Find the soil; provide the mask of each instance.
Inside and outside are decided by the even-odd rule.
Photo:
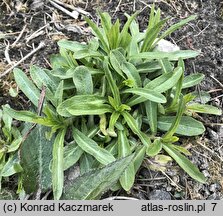
[[[58,52],[57,41],[63,38],[79,41],[86,41],[91,35],[90,29],[86,25],[82,16],[87,13],[94,21],[98,20],[96,10],[106,11],[110,13],[114,19],[119,18],[123,23],[126,19],[124,13],[131,14],[137,10],[141,11],[139,12],[138,21],[142,30],[146,28],[149,14],[151,6],[154,1],[146,0],[87,0],[59,0],[80,10],[75,14],[76,19],[72,18],[53,6],[49,1],[35,0],[2,0],[0,4],[0,74],[2,73],[29,53],[43,41],[45,46],[18,66],[28,73],[30,65],[34,64],[48,68],[50,67],[49,61],[50,55]],[[223,135],[222,116],[199,115],[199,119],[206,125],[206,131],[204,135],[195,139],[184,139],[184,145],[189,146],[192,153],[191,159],[199,168],[204,173],[208,180],[206,184],[201,184],[194,181],[173,163],[168,166],[165,172],[158,172],[143,168],[139,172],[133,189],[127,194],[122,191],[105,193],[104,197],[113,196],[129,196],[141,199],[223,199]],[[169,36],[167,39],[176,44],[182,49],[191,49],[201,51],[201,55],[195,59],[186,61],[186,74],[200,72],[205,74],[205,80],[196,88],[199,92],[207,91],[212,95],[209,103],[222,108],[223,77],[222,79],[223,59],[223,2],[219,0],[210,0],[206,1],[198,0],[176,0],[162,1],[156,1],[156,6],[161,8],[163,18],[169,16],[168,26],[190,15],[197,14],[197,19]],[[21,109],[29,105],[23,94],[16,98],[12,98],[9,94],[10,87],[16,87],[11,72],[8,75],[0,79],[0,105],[8,103],[13,107],[16,106]]]

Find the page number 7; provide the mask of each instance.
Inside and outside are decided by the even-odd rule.
[[[218,203],[210,203],[213,205],[212,210],[213,211],[214,211],[217,204]]]

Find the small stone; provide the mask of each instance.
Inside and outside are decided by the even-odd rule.
[[[218,189],[218,185],[215,183],[216,184],[212,184],[209,186],[209,190],[212,192],[214,192]]]
[[[171,186],[167,186],[166,188],[166,192],[167,190],[168,192],[172,190],[172,187]]]
[[[149,197],[149,200],[171,200],[171,196],[168,192],[161,190],[155,190],[151,192],[148,197]]]
[[[168,52],[172,52],[180,50],[180,48],[176,45],[172,43],[171,42],[164,39],[161,39],[157,44],[157,46],[155,48],[156,51]]]
[[[219,138],[218,133],[217,133],[213,130],[209,128],[207,128],[207,130],[209,134],[210,139],[214,141],[217,141]]]
[[[203,170],[202,173],[203,173],[205,177],[210,177],[210,175],[208,171],[207,170]]]
[[[211,194],[207,199],[208,200],[215,200],[217,198],[217,194],[215,193]]]

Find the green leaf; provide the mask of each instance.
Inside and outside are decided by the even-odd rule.
[[[204,79],[205,75],[200,73],[195,73],[197,74],[192,74],[184,77],[182,88],[183,89],[188,88],[194,86],[198,84]]]
[[[160,139],[155,139],[153,143],[148,146],[146,150],[146,154],[151,157],[154,157],[155,156],[161,151],[162,147],[162,143]]]
[[[128,37],[129,39],[129,33],[128,33],[130,26],[138,14],[140,12],[135,12],[132,16],[128,17],[128,19],[124,26],[123,27],[123,28],[120,34],[119,39],[119,47],[121,47],[125,48],[129,45],[128,41],[129,43]]]
[[[34,123],[42,124],[42,125],[51,127],[52,126],[61,125],[61,123],[60,119],[56,119],[55,117],[51,115],[50,118],[38,116],[38,115],[29,111],[17,111],[10,108],[3,108],[11,117],[18,120],[27,122]],[[45,106],[44,112],[46,112],[46,108]]]
[[[205,183],[206,180],[203,174],[199,171],[197,167],[193,164],[184,156],[175,149],[172,144],[163,144],[163,149],[175,160],[184,171],[188,173],[188,175],[192,177],[194,179],[202,183]]]
[[[120,94],[119,92],[119,89],[116,84],[116,80],[113,77],[109,68],[108,64],[108,60],[106,59],[104,62],[103,67],[105,71],[106,79],[109,85],[111,91],[113,95],[114,101],[115,99],[115,103],[118,107],[121,103]]]
[[[134,183],[135,177],[134,164],[132,161],[127,168],[126,168],[124,172],[121,176],[119,180],[122,187],[127,191],[129,191],[133,185]],[[118,133],[118,157],[121,158],[125,157],[131,154],[131,150],[129,142],[127,137],[126,134],[125,130],[120,130]]]
[[[74,142],[70,143],[70,144],[65,146],[64,151],[64,161],[63,168],[64,172],[66,170],[75,164],[80,158],[83,153],[83,150]]]
[[[39,117],[38,115],[29,111],[17,111],[9,107],[4,106],[3,108],[4,112],[11,116],[11,117],[20,121],[22,121],[34,123],[36,119],[40,118]]]
[[[172,145],[172,147],[176,149],[178,151],[186,155],[191,156],[192,154],[185,148],[181,146],[177,145]]]
[[[150,138],[139,129],[136,121],[128,112],[124,111],[123,113],[122,111],[122,114],[125,120],[129,127],[132,131],[135,134],[139,137],[141,141],[146,147],[151,143]]]
[[[131,89],[127,89],[122,92],[125,93],[130,93],[138,95],[144,98],[144,101],[148,100],[158,103],[166,103],[166,98],[160,93],[149,89],[141,88],[133,88]]]
[[[12,127],[12,117],[4,110],[7,110],[8,107],[10,110],[10,107],[7,103],[6,105],[2,105],[3,111],[2,115],[2,119],[4,123],[4,128],[5,128],[9,131],[11,131]],[[1,118],[0,116],[0,120],[1,122]]]
[[[143,59],[152,60],[156,59],[157,60],[161,59],[166,58],[170,61],[176,61],[180,58],[184,59],[193,58],[199,55],[199,53],[198,51],[186,50],[178,50],[180,51],[168,52],[155,51],[151,52],[143,52],[136,55],[133,55],[128,58],[133,59]]]
[[[162,58],[164,59],[160,59],[159,62],[160,65],[164,74],[167,73],[168,73],[172,72],[173,68],[173,67],[170,62],[167,58]]]
[[[81,156],[79,163],[80,165],[80,171],[81,175],[82,175],[87,172],[91,170],[95,159],[93,158],[94,157],[86,153],[83,153]]]
[[[62,104],[63,97],[64,83],[63,79],[59,84],[55,92],[55,98],[56,106],[58,106],[61,102]]]
[[[74,139],[76,142],[82,149],[84,151],[96,158],[99,162],[105,165],[106,165],[114,161],[115,159],[112,154],[111,154],[107,151],[98,145],[96,142],[85,135],[80,131],[76,128],[73,128],[73,135]]]
[[[120,115],[120,112],[115,112],[117,111],[113,112],[111,116],[110,115],[109,124],[108,133],[110,136],[117,137],[117,135],[114,130],[114,127]]]
[[[113,185],[117,182],[121,175],[131,162],[134,156],[135,155],[130,155],[129,157],[123,158],[112,163],[100,169],[95,170],[88,172],[72,181],[64,187],[64,192],[61,198],[63,200],[92,200],[99,199],[101,195]]]
[[[145,88],[153,90],[160,93],[164,92],[176,85],[176,84],[182,75],[183,73],[183,71],[181,67],[177,67],[173,72],[174,73],[166,73],[153,80],[146,85]]]
[[[23,168],[23,174],[22,172],[23,180],[23,187],[27,194],[34,193],[40,189],[43,193],[44,192],[51,188],[52,181],[51,172],[49,168],[49,165],[52,158],[53,138],[51,140],[47,140],[45,136],[45,132],[49,132],[49,128],[40,125],[36,125],[36,126],[31,132],[27,138],[23,143],[21,147],[21,164]]]
[[[160,21],[154,25],[153,26],[152,28],[148,28],[145,34],[145,36],[141,49],[141,53],[144,52],[151,50],[152,45],[157,37],[162,28],[165,23],[166,23],[167,19]]]
[[[19,161],[18,154],[15,154],[11,156],[7,161],[3,167],[0,173],[0,177],[8,177],[14,175],[16,173],[22,172],[23,170],[19,163]]]
[[[16,151],[20,146],[22,142],[23,139],[22,136],[17,137],[19,138],[14,139],[8,147],[7,152],[8,153]]]
[[[62,116],[69,117],[73,115],[88,115],[93,114],[98,115],[102,114],[106,112],[110,112],[111,108],[110,106],[105,104],[105,102],[107,102],[104,97],[96,95],[76,95],[62,102],[57,108],[57,112]]]
[[[99,12],[100,17],[101,21],[101,24],[106,34],[106,36],[109,32],[112,26],[111,19],[110,15],[106,12]]]
[[[100,40],[104,50],[107,53],[109,53],[109,48],[108,41],[104,38],[106,38],[104,34],[103,34],[101,29],[93,22],[87,17],[85,17],[85,20],[92,29],[95,36],[97,36],[99,40]]]
[[[136,65],[137,71],[140,73],[151,73],[156,71],[160,69],[161,69],[161,67],[159,63],[157,62],[159,61],[145,61]]]
[[[88,57],[96,57],[103,58],[103,54],[102,56],[99,52],[89,49],[90,48],[86,49],[85,49],[78,51],[74,54],[74,58],[78,60],[79,59],[84,59]]]
[[[59,47],[64,48],[71,51],[75,53],[75,52],[85,49],[87,49],[87,45],[80,43],[76,41],[72,41],[64,40],[64,39],[57,42],[59,46]]]
[[[196,19],[197,16],[195,15],[193,15],[173,25],[170,25],[172,26],[168,28],[159,38],[156,42],[157,43],[153,44],[153,47],[155,47],[158,42],[162,39],[166,37],[171,34],[171,33],[176,31],[176,30],[180,28],[189,22],[195,19]]]
[[[75,85],[77,93],[78,94],[82,95],[93,94],[93,83],[91,74],[88,68],[84,66],[79,66],[78,68],[77,66],[73,72],[73,81]]]
[[[118,74],[124,78],[125,80],[125,77],[122,71],[121,65],[126,62],[126,60],[123,54],[117,49],[113,50],[110,53],[110,62],[112,66]]]
[[[86,104],[80,104],[73,106],[68,107],[66,108],[67,112],[74,116],[87,115],[101,115],[110,112],[114,111],[113,110],[111,106],[106,104],[101,104],[101,105],[89,103],[84,103]]]
[[[137,87],[141,87],[142,85],[141,78],[138,71],[137,70],[134,65],[128,62],[124,62],[121,64],[121,68],[123,72],[127,75],[128,79],[133,80],[135,84],[134,86]]]
[[[187,116],[182,116],[182,117],[177,128],[175,133],[178,134],[186,136],[194,136],[202,134],[205,130],[205,128],[202,123],[198,121],[191,117]],[[173,122],[175,118],[174,116],[163,116],[158,118],[158,129],[162,131],[168,131]]]
[[[176,131],[181,120],[183,114],[185,110],[185,102],[182,96],[178,105],[178,108],[175,119],[172,124],[168,131],[167,131],[163,137],[163,140],[166,140],[171,139],[171,138]]]
[[[110,50],[115,49],[118,47],[120,27],[120,24],[118,18],[113,26],[112,24],[112,28],[111,26],[109,33],[108,31],[107,37],[109,42],[109,46]]]
[[[55,91],[57,87],[57,83],[54,82],[48,74],[48,73],[41,68],[34,65],[32,66],[31,66],[30,70],[30,74],[33,81],[37,86],[41,90],[43,85],[50,89],[50,90]]]
[[[38,102],[40,97],[40,93],[38,89],[29,79],[23,71],[17,68],[13,69],[15,80],[18,86],[31,102],[37,107],[38,107]]]
[[[54,198],[55,200],[59,200],[61,196],[63,191],[64,177],[64,170],[63,172],[64,166],[64,161],[63,157],[64,153],[64,139],[66,130],[65,129],[61,129],[63,130],[60,130],[56,137],[54,141],[53,147],[53,151],[52,170],[52,178],[53,192]]]
[[[178,102],[182,93],[181,94],[182,90],[182,86],[184,77],[184,73],[182,73],[182,76],[181,76],[176,84],[175,89],[173,89],[174,95],[172,101],[170,105],[170,108],[173,107],[178,104]],[[178,65],[183,64],[183,60],[181,59],[179,59]],[[181,67],[182,69],[183,72],[183,67]],[[186,105],[186,101],[184,101],[185,103]]]
[[[198,113],[203,113],[217,115],[222,115],[222,110],[218,108],[211,105],[207,105],[196,103],[190,103],[192,104],[188,104],[186,109],[189,111],[195,112]]]
[[[146,152],[146,148],[148,147],[144,146],[139,146],[136,150],[135,156],[133,160],[135,172],[136,173],[141,166],[144,159],[145,154]]]
[[[149,101],[146,101],[145,104],[146,114],[150,127],[151,132],[155,135],[157,132],[157,113],[158,107],[157,103]]]

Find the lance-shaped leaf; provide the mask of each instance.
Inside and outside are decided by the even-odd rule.
[[[198,84],[203,80],[205,75],[200,73],[195,73],[197,74],[192,74],[184,77],[183,83],[182,85],[182,89],[188,88],[194,86]]]
[[[109,86],[115,100],[116,106],[119,106],[121,103],[120,95],[118,87],[116,84],[116,81],[112,75],[112,74],[109,68],[108,61],[106,58],[103,65],[103,67],[105,71],[106,78],[108,82]]]
[[[141,87],[142,85],[141,78],[138,71],[137,70],[134,65],[128,62],[124,62],[123,64],[122,62],[121,68],[123,72],[127,75],[128,79],[133,80],[135,85],[135,87]]]
[[[130,26],[138,14],[140,12],[135,12],[132,16],[128,17],[128,19],[124,26],[123,27],[123,28],[120,34],[119,39],[119,46],[124,48],[129,45],[127,38],[129,38],[129,34],[128,31],[130,27]]]
[[[188,175],[192,177],[194,179],[202,183],[205,183],[206,180],[204,176],[198,169],[195,165],[191,163],[189,159],[188,159],[184,156],[178,151],[174,148],[172,144],[163,144],[163,149],[175,160],[184,171],[188,173]]]
[[[80,67],[76,67],[73,72],[73,81],[76,88],[77,94],[82,95],[93,94],[93,83],[91,74],[88,68],[84,66],[78,66]]]
[[[46,71],[45,71],[41,68],[36,66],[32,66],[30,69],[30,74],[33,81],[37,86],[40,90],[41,89],[43,85],[50,89],[50,90],[55,91],[57,87],[58,83],[54,82],[56,81],[52,79],[51,78]]]
[[[141,62],[136,65],[137,71],[140,73],[151,73],[156,71],[160,69],[161,69],[161,67],[158,61],[146,61],[142,62],[141,64]]]
[[[178,126],[175,133],[180,135],[189,136],[194,136],[202,134],[205,130],[205,129],[204,125],[200,122],[191,117],[187,116],[182,116],[182,117]],[[173,122],[175,118],[174,116],[163,116],[158,118],[158,129],[162,131],[168,131]]]
[[[182,75],[183,71],[181,67],[177,67],[173,72],[174,73],[166,73],[151,81],[147,84],[145,85],[144,89],[147,89],[152,91],[156,93],[156,94],[164,92],[170,89],[175,86],[178,81]],[[127,105],[132,106],[141,103],[145,101],[145,97],[141,96],[134,96],[128,100]],[[152,100],[155,102],[159,103],[159,102]]]
[[[175,119],[168,131],[167,131],[163,137],[163,140],[167,140],[171,138],[176,131],[177,129],[183,114],[185,110],[185,102],[183,98],[184,97],[181,97],[178,107],[178,108]]]
[[[195,15],[193,15],[189,17],[185,19],[184,19],[168,28],[159,38],[153,45],[154,48],[156,44],[162,39],[168,36],[169,35],[173,32],[180,28],[189,22],[195,19],[196,19],[197,16]]]
[[[136,173],[140,167],[144,159],[145,154],[146,152],[146,148],[148,147],[144,146],[139,146],[136,150],[135,156],[133,160],[135,172]]]
[[[135,163],[131,162],[122,175],[119,180],[122,187],[127,191],[129,191],[133,185],[134,184],[135,176],[134,164]],[[125,157],[131,154],[131,150],[128,138],[127,138],[125,130],[119,130],[118,135],[118,157],[121,158]]]
[[[64,190],[64,192],[61,198],[61,199],[66,200],[92,200],[99,199],[102,194],[112,186],[114,185],[131,162],[134,156],[135,155],[130,155],[129,157],[123,158],[112,163],[100,169],[94,170],[86,173],[65,185]]]
[[[93,156],[89,154],[85,153],[83,153],[80,158],[79,162],[80,170],[81,175],[93,169],[93,167],[95,160]]]
[[[38,102],[40,97],[40,93],[38,89],[26,75],[23,71],[17,68],[13,69],[15,80],[18,86],[21,90],[33,104],[37,107],[38,107]]]
[[[124,78],[126,77],[124,75],[121,68],[121,64],[125,63],[126,61],[126,59],[122,53],[117,49],[113,50],[110,53],[110,62],[112,66],[118,74]]]
[[[197,103],[192,103],[187,105],[187,110],[194,112],[200,113],[204,113],[216,115],[222,115],[222,113],[221,109],[218,108],[210,105],[206,105]]]
[[[108,102],[102,96],[94,95],[76,95],[62,102],[57,108],[57,112],[61,115],[67,117],[69,117],[73,115],[99,115],[108,112],[110,112],[111,109],[110,106],[105,104],[105,102]]]
[[[29,122],[34,123],[36,119],[41,118],[43,118],[34,113],[29,111],[18,111],[13,109],[9,107],[4,106],[3,109],[5,113],[6,113],[13,118],[18,120],[21,121]]]
[[[109,53],[109,45],[106,37],[104,33],[103,33],[101,28],[100,28],[93,22],[87,17],[85,17],[85,20],[92,29],[95,36],[97,36],[101,43],[103,47],[102,47],[106,53]]]
[[[149,122],[151,132],[155,135],[157,132],[157,113],[158,107],[157,103],[150,101],[146,101],[145,104],[146,115]]]
[[[27,194],[34,193],[40,190],[44,192],[51,188],[52,182],[51,172],[49,168],[50,162],[52,158],[53,140],[55,139],[47,140],[45,137],[45,132],[49,132],[49,130],[46,126],[37,125],[31,132],[27,138],[23,143],[21,147],[21,164],[23,168],[23,186]]]
[[[84,151],[74,142],[70,143],[70,144],[65,146],[64,151],[64,159],[63,170],[66,170],[75,164],[80,158]]]
[[[150,138],[144,133],[139,129],[136,121],[128,112],[124,111],[123,113],[122,111],[122,114],[125,120],[129,127],[132,131],[135,134],[139,137],[142,143],[146,146],[148,146],[151,142]]]
[[[108,151],[101,147],[93,140],[88,137],[76,128],[73,128],[73,135],[74,139],[78,145],[81,149],[94,157],[101,163],[105,165],[106,165],[114,161],[115,161],[115,159],[112,154],[108,152]]]
[[[138,95],[144,98],[144,102],[146,99],[157,103],[165,103],[166,101],[165,95],[164,97],[161,93],[148,89],[144,88],[130,88],[132,89],[127,89],[122,92],[125,93],[130,93]]]
[[[61,129],[63,130],[60,130],[56,137],[54,141],[53,147],[53,151],[52,170],[52,178],[53,192],[54,198],[55,200],[59,200],[62,194],[64,182],[64,173],[63,169],[64,169],[63,165],[64,143],[64,139],[66,130],[65,129]]]
[[[20,164],[19,163],[19,159],[18,154],[15,154],[10,157],[9,157],[7,161],[2,168],[0,174],[0,178],[3,177],[8,177],[14,175],[16,173],[22,172],[23,170]]]
[[[68,50],[73,51],[74,53],[76,52],[87,48],[87,45],[80,43],[76,41],[61,40],[57,42],[59,43],[58,44],[60,48],[64,48]]]
[[[162,28],[165,23],[166,23],[167,19],[163,20],[162,20],[155,24],[152,28],[148,28],[145,34],[145,37],[142,45],[141,52],[145,52],[151,50],[152,45],[157,37]]]
[[[164,74],[167,73],[168,73],[172,72],[173,68],[173,67],[168,59],[164,58],[165,59],[160,59],[159,62],[160,65]]]
[[[171,61],[176,61],[180,58],[184,59],[193,58],[199,55],[199,53],[198,51],[186,50],[179,50],[181,51],[167,52],[156,51],[150,52],[143,52],[136,55],[131,56],[128,58],[133,59],[143,59],[152,60],[156,59],[157,60],[161,59],[166,58]]]
[[[111,106],[106,104],[99,105],[90,103],[86,104],[81,104],[73,106],[71,106],[65,109],[70,113],[70,114],[75,116],[86,115],[101,115],[105,113],[112,112],[113,110]]]
[[[162,147],[162,143],[160,139],[155,139],[153,143],[148,146],[146,150],[146,154],[151,157],[154,157],[155,156],[161,151]]]
[[[153,90],[161,93],[166,91],[176,85],[176,84],[182,75],[183,73],[183,71],[181,67],[178,67],[173,71],[174,72],[169,74],[169,73],[162,75],[159,77],[148,83],[145,87],[145,88]]]

